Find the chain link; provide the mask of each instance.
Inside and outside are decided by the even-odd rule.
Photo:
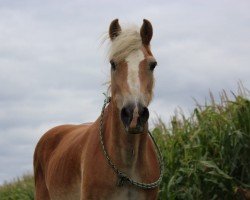
[[[162,156],[158,146],[157,145],[155,140],[152,135],[150,131],[148,131],[149,135],[151,138],[157,151],[157,156],[160,167],[160,175],[157,181],[150,183],[144,183],[135,181],[130,178],[123,172],[119,170],[111,160],[107,152],[104,144],[103,133],[103,128],[104,122],[103,124],[104,111],[107,104],[111,101],[111,97],[109,97],[106,95],[105,94],[106,97],[104,101],[104,105],[103,105],[101,114],[99,131],[100,141],[103,151],[104,154],[108,162],[108,163],[117,175],[118,179],[117,185],[120,186],[122,186],[127,182],[133,185],[142,189],[153,189],[159,186],[162,180],[164,172],[164,166]]]

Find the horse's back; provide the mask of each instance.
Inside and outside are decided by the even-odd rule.
[[[49,193],[51,199],[58,199],[51,196],[60,196],[57,198],[62,199],[64,198],[69,199],[78,199],[78,195],[80,195],[79,187],[81,176],[81,153],[84,146],[84,141],[87,130],[91,124],[90,124],[74,125],[63,125],[53,128],[44,134],[39,141],[36,147],[34,155],[34,173],[36,188],[37,191],[42,189],[38,188],[47,186],[43,190],[47,189],[47,193]],[[77,196],[73,197],[66,196],[72,194],[73,192]],[[62,191],[65,191],[65,194],[62,194]]]

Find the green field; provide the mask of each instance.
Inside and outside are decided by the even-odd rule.
[[[6,183],[2,186],[0,186],[0,200],[33,200],[34,198],[34,183],[33,176],[31,175],[24,175],[24,176],[13,181],[8,183]]]
[[[224,200],[240,199],[238,200],[250,199],[250,102],[247,98],[246,91],[241,90],[240,95],[235,95],[233,99],[229,99],[224,91],[221,95],[220,103],[216,103],[212,95],[210,102],[203,105],[197,105],[192,114],[188,118],[181,114],[172,117],[171,123],[167,125],[160,120],[156,124],[153,133],[160,148],[164,159],[165,167],[165,172],[159,196],[159,200],[177,200],[181,199],[186,200],[211,200],[215,199]],[[33,191],[34,187],[32,176],[25,176],[11,183],[7,183],[0,187],[0,200],[23,200],[34,199]]]

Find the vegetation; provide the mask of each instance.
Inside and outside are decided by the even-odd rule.
[[[154,135],[162,153],[165,165],[165,171],[162,184],[161,185],[159,199],[162,200],[196,200],[235,199],[237,200],[250,199],[250,102],[242,92],[240,96],[235,96],[233,101],[229,99],[225,92],[222,93],[220,103],[216,103],[211,94],[211,102],[206,104],[205,106],[197,105],[191,117],[187,118],[183,115],[173,116],[170,126],[166,126],[160,119],[153,131]],[[7,183],[0,187],[0,200],[23,200],[34,199],[34,186],[32,176],[25,176],[12,183]]]
[[[225,92],[221,96],[221,104],[216,104],[211,94],[211,103],[204,106],[199,105],[195,108],[192,116],[186,119],[184,115],[174,116],[169,129],[160,120],[153,133],[156,138],[164,157],[165,171],[160,193],[160,199],[165,200],[167,199],[172,200],[182,199],[186,200],[201,199],[209,200],[218,199],[250,199],[250,101],[242,96],[235,96],[235,101],[230,101]]]
[[[6,183],[2,186],[0,186],[0,200],[33,200],[34,198],[34,183],[33,176],[31,175],[24,175],[24,176],[15,180],[11,183]]]

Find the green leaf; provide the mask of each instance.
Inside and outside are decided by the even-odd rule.
[[[232,179],[232,177],[227,174],[220,169],[219,168],[213,161],[199,161],[202,165],[208,168],[210,168],[215,169],[218,174],[227,179]]]

